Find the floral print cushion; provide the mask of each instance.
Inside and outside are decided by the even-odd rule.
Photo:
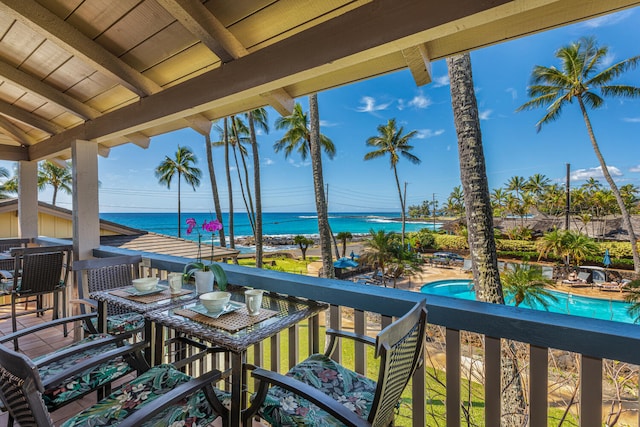
[[[63,405],[119,378],[131,371],[132,367],[121,357],[88,369],[77,376],[67,379],[57,387],[45,390],[42,398],[49,410],[53,410]],[[115,344],[109,346],[85,350],[73,353],[64,359],[39,367],[38,370],[43,382],[52,376],[82,361],[109,350],[117,348]],[[107,337],[107,334],[97,334],[88,336],[77,343],[62,348],[62,350],[84,343]],[[38,364],[38,360],[42,359],[44,355],[33,359],[34,363]]]
[[[354,412],[361,417],[366,419],[370,411],[376,389],[376,382],[352,371],[340,365],[331,359],[321,354],[315,354],[293,368],[286,375],[306,383],[322,391]],[[275,386],[270,388],[265,401],[259,411],[259,415],[273,425],[284,426],[343,426],[343,424],[314,404],[280,387]]]
[[[125,385],[120,389],[101,401],[66,421],[60,427],[93,426],[109,426],[118,424],[137,409],[152,401],[183,383],[188,382],[191,378],[171,365],[165,364],[156,366]],[[206,426],[219,416],[209,404],[202,390],[170,406],[147,422],[143,426],[193,427]],[[230,403],[230,394],[214,388],[216,394],[221,402],[228,407]]]
[[[144,318],[141,314],[130,312],[132,313],[126,313],[107,316],[107,332],[115,335],[126,332],[130,332],[144,327]],[[95,329],[97,329],[97,319],[93,318],[91,321]]]

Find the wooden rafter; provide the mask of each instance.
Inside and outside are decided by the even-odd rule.
[[[37,33],[48,39],[53,40],[60,46],[72,54],[81,58],[102,73],[109,76],[141,97],[158,92],[162,89],[157,84],[134,69],[124,62],[117,58],[103,47],[86,36],[71,25],[57,16],[35,1],[13,0],[3,0],[0,4],[0,11],[19,20],[25,25]]]
[[[0,76],[26,92],[33,93],[59,106],[68,112],[84,119],[93,119],[100,116],[100,112],[70,96],[55,89],[49,85],[30,75],[0,60]]]
[[[12,118],[34,128],[39,129],[50,134],[56,134],[64,131],[64,128],[44,119],[37,115],[26,111],[16,106],[0,100],[0,113]]]
[[[4,130],[5,134],[20,144],[26,146],[30,146],[36,142],[19,128],[6,118],[0,114],[0,128]]]
[[[402,50],[404,58],[417,86],[422,86],[432,82],[431,63],[428,54],[426,44],[421,44]]]

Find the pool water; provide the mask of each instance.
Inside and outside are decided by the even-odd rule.
[[[595,298],[573,295],[567,293],[550,290],[548,291],[558,299],[555,301],[548,299],[548,304],[547,311],[552,312],[629,323],[635,323],[634,318],[629,315],[628,309],[632,304],[621,301]],[[466,280],[453,279],[451,280],[444,280],[428,283],[421,287],[421,292],[427,294],[451,297],[469,300],[475,300],[475,292],[473,288],[472,281]],[[541,310],[546,310],[543,306],[539,304],[532,306],[522,303],[519,307]],[[514,305],[512,298],[509,305]]]

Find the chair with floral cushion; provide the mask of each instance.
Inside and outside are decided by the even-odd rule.
[[[115,336],[105,334],[87,335],[87,337],[50,353],[33,357],[30,361],[37,371],[42,387],[40,398],[49,411],[54,411],[94,391],[100,395],[103,390],[109,391],[111,383],[134,371],[141,373],[150,368],[140,353],[148,344],[143,342],[132,344],[127,341],[132,334],[123,334]],[[89,314],[60,319],[30,327],[8,335],[0,337],[0,349],[4,349],[3,344],[14,340],[29,339],[39,332],[44,336],[55,336],[56,329],[64,324],[89,321],[96,314]]]
[[[61,427],[92,426],[160,426],[191,425],[206,426],[226,411],[222,403],[229,398],[229,394],[212,388],[212,383],[220,378],[221,373],[213,370],[194,380],[171,365],[157,365],[128,383],[107,397],[63,422]],[[15,420],[22,426],[54,427],[52,419],[43,399],[46,390],[37,365],[24,355],[0,346],[0,398],[9,412],[11,423]],[[84,360],[84,364],[93,364],[98,358]]]
[[[375,339],[345,331],[327,330],[328,339],[327,350],[324,354],[315,354],[293,367],[286,376],[259,368],[253,368],[252,376],[260,381],[251,405],[244,413],[244,426],[256,414],[274,426],[293,425],[316,426],[387,426],[391,425],[402,393],[420,361],[423,347],[427,313],[424,300],[417,304],[406,314],[380,332]],[[375,346],[380,365],[377,381],[367,378],[340,365],[329,357],[336,347],[336,342],[339,337],[350,339]]]
[[[89,299],[89,293],[114,289],[132,285],[132,280],[139,277],[140,264],[142,260],[140,255],[121,256],[75,261],[73,267],[75,272],[79,299],[73,302],[80,303],[80,312],[86,314],[88,306],[92,311],[98,307],[95,301]],[[137,313],[133,313],[110,305],[107,310],[107,328],[106,332],[114,334],[131,331],[141,331],[144,326],[144,317]],[[98,333],[95,321],[88,325],[90,333]]]

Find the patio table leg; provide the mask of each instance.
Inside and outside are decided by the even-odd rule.
[[[243,392],[242,387],[244,383],[243,363],[245,359],[245,352],[238,353],[234,352],[231,355],[231,404],[230,413],[228,419],[231,426],[241,426],[241,413],[244,406],[243,401]]]

